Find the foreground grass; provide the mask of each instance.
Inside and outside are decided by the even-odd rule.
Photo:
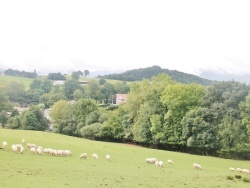
[[[227,180],[226,176],[230,175],[234,176],[236,173],[227,171],[229,167],[238,167],[250,169],[250,161],[243,161],[229,160],[211,157],[186,154],[145,148],[123,144],[93,141],[51,133],[19,130],[12,130],[0,129],[0,142],[7,141],[9,146],[4,150],[0,150],[0,167],[1,171],[0,180],[0,187],[60,187],[115,187],[136,187],[150,187],[154,188],[159,187],[188,187],[192,188],[199,187],[234,187],[241,188],[249,187],[250,183],[246,183],[235,178],[232,180]],[[21,143],[22,138],[26,138],[26,142],[34,143],[43,147],[49,147],[55,149],[70,149],[73,153],[73,157],[56,157],[44,155],[40,156],[31,154],[28,150],[23,154],[15,154],[10,149],[12,144]],[[145,163],[146,157],[155,157],[164,162],[165,166],[162,168]],[[194,162],[198,163],[202,165],[202,170],[199,171],[192,168]],[[88,154],[87,160],[80,160],[79,155],[84,152]],[[99,154],[99,159],[95,160],[90,157],[93,152]],[[112,161],[107,161],[103,158],[106,154],[110,154]],[[166,159],[174,159],[174,165],[168,165]]]

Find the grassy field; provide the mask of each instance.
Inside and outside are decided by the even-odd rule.
[[[0,187],[4,187],[8,188],[13,187],[44,187],[82,187],[86,188],[105,187],[126,187],[130,188],[145,187],[183,187],[196,188],[205,187],[209,188],[216,187],[230,187],[245,188],[250,187],[250,183],[246,183],[235,178],[232,180],[227,180],[226,176],[231,175],[235,176],[236,172],[229,172],[229,167],[238,167],[250,169],[250,161],[244,161],[229,160],[212,157],[201,156],[144,148],[136,146],[124,144],[93,141],[46,132],[39,132],[19,130],[12,130],[0,129],[0,142],[8,141],[7,149],[0,149],[0,167],[1,171],[0,180]],[[42,155],[33,155],[27,148],[24,154],[16,153],[11,152],[11,145],[21,143],[22,138],[26,138],[26,143],[34,143],[43,147],[47,147],[55,149],[68,149],[73,152],[73,156],[65,157]],[[154,165],[145,163],[146,157],[155,157],[165,163],[163,169]],[[194,170],[191,165],[195,162],[202,165],[202,170]],[[88,154],[87,160],[80,160],[79,155],[84,152]],[[104,159],[105,154],[110,154],[112,161],[110,162]],[[95,160],[90,157],[94,153],[99,154],[99,159]],[[174,163],[172,166],[167,164],[167,159],[172,159]],[[250,177],[250,175],[242,175],[242,177]]]
[[[31,78],[18,77],[14,76],[8,76],[0,75],[0,88],[5,86],[7,84],[14,81],[15,82],[21,83],[24,84],[26,90],[28,89],[30,84],[32,83],[33,79]]]
[[[0,88],[6,87],[5,86],[5,85],[13,81],[16,82],[24,84],[26,90],[30,89],[29,88],[29,85],[32,83],[33,79],[34,78],[26,78],[22,77],[10,76],[0,75]],[[80,81],[84,81],[97,80],[95,81],[99,82],[99,78],[86,77],[82,77],[78,80]],[[114,84],[122,82],[123,81],[115,80],[111,80],[107,79],[106,81],[109,83]],[[46,77],[38,77],[38,79],[46,79]],[[69,79],[71,78],[70,76],[66,76],[68,80]],[[127,82],[128,84],[131,82]]]

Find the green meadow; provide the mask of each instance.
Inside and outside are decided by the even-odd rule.
[[[245,161],[231,160],[205,156],[200,156],[188,154],[145,148],[127,144],[113,143],[94,141],[47,132],[40,132],[21,130],[14,130],[0,129],[0,142],[7,141],[8,144],[6,148],[0,150],[0,188],[23,187],[27,188],[40,187],[56,188],[67,187],[80,188],[111,187],[115,188],[120,187],[136,188],[139,187],[153,188],[160,187],[172,187],[205,188],[220,187],[245,188],[250,187],[250,183],[245,182],[234,177],[238,173],[234,172],[229,172],[229,167],[237,167],[250,169],[250,161]],[[74,155],[65,157],[32,154],[26,146],[24,154],[16,153],[12,152],[11,145],[20,143],[23,138],[29,143],[34,143],[45,148],[60,149],[70,149]],[[145,158],[154,157],[164,162],[163,168],[150,164],[145,163]],[[202,170],[194,170],[192,167],[193,162],[198,163],[202,166]],[[86,152],[88,155],[87,159],[79,159],[80,154]],[[92,153],[97,153],[100,157],[96,160],[91,157]],[[111,163],[104,158],[106,154],[111,155]],[[175,163],[172,165],[166,164],[168,159],[172,159]],[[229,175],[234,176],[233,180],[226,179]],[[241,176],[250,178],[250,175],[246,175],[240,174]]]
[[[8,76],[0,75],[0,88],[3,87],[11,82],[16,82],[24,84],[26,90],[28,89],[30,84],[32,83],[33,79],[34,78],[15,77],[17,76]]]
[[[30,85],[34,79],[35,78],[28,78],[22,77],[10,76],[0,75],[0,88],[4,87],[11,82],[16,82],[24,84],[26,90],[28,90]],[[98,82],[99,80],[99,78],[85,77],[81,77],[80,76],[79,81],[85,81],[90,82],[88,81],[94,80]],[[112,80],[106,79],[107,82],[112,84],[121,83],[122,83],[122,81],[116,80]],[[38,79],[46,79],[46,77],[44,76],[42,77],[38,77]],[[71,79],[71,77],[70,76],[66,76],[67,79]],[[129,84],[130,84],[130,82],[126,82]]]

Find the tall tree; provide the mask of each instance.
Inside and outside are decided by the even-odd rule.
[[[91,80],[87,83],[89,84],[85,87],[85,90],[86,96],[90,98],[95,100],[99,100],[101,97],[101,88],[99,84],[96,80]]]
[[[84,75],[87,76],[89,75],[89,70],[84,70]]]
[[[188,111],[200,105],[202,97],[203,97],[205,93],[205,89],[203,86],[196,84],[191,84],[187,85],[181,84],[176,84],[174,85],[170,85],[165,89],[161,98],[162,103],[166,106],[168,110],[164,117],[165,121],[164,126],[165,131],[165,135],[167,139],[168,144],[173,145],[179,147],[182,145],[182,128],[181,121],[182,119]]]
[[[75,90],[80,89],[82,88],[81,83],[76,80],[69,80],[65,82],[63,87],[65,96],[69,99],[73,99],[73,94]]]

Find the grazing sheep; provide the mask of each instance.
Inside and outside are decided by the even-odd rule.
[[[169,163],[167,164],[173,164],[173,161],[169,159],[167,162]]]
[[[32,147],[31,146],[30,150],[34,155],[37,151],[36,150],[36,148]]]
[[[159,161],[159,167],[163,167],[163,163],[164,165],[163,161]]]
[[[197,170],[201,170],[201,165],[200,165],[196,163],[194,163],[193,166],[193,168]]]
[[[111,159],[110,155],[107,154],[105,157],[107,160],[111,161]]]
[[[87,153],[84,153],[80,155],[80,159],[86,159],[87,157]]]
[[[3,148],[6,148],[7,144],[6,140],[5,142],[4,140],[2,144]]]
[[[64,152],[66,156],[72,156],[72,152],[69,150],[65,150]]]
[[[239,172],[243,172],[243,169],[239,168],[236,168],[236,171]]]
[[[92,156],[94,159],[98,159],[98,155],[94,153],[93,155],[92,153]]]
[[[156,160],[155,163],[156,166],[159,166],[159,161]]]
[[[20,150],[21,147],[23,147],[22,144],[16,144],[17,149]]]
[[[24,148],[22,146],[20,149],[20,153],[23,154],[24,150]]]
[[[14,144],[12,146],[12,151],[16,153],[18,150],[17,146]]]
[[[235,171],[235,168],[231,167],[230,166],[229,171]]]
[[[28,143],[27,142],[27,147],[32,148],[32,147],[36,148],[36,144]]]
[[[155,164],[155,162],[158,160],[155,158],[146,158],[145,162],[146,160],[146,163]]]
[[[242,169],[242,172],[245,174],[250,174],[250,171],[247,169]]]
[[[41,147],[38,147],[36,150],[39,155],[42,155],[43,151]]]
[[[57,151],[58,155],[59,156],[63,156],[64,154],[64,150],[59,150]]]
[[[22,139],[22,144],[26,143],[25,142],[25,139]]]

